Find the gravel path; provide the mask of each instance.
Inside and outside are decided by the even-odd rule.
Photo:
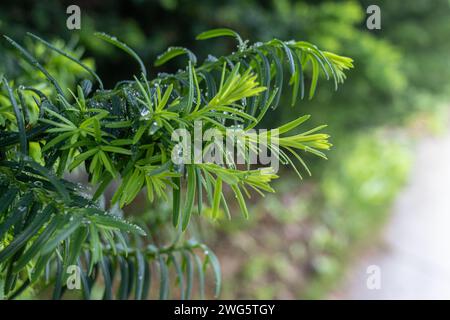
[[[344,285],[336,296],[345,299],[450,299],[450,133],[439,137],[426,138],[417,145],[416,160],[409,183],[394,205],[394,211],[390,222],[384,231],[381,243],[374,250],[358,260],[348,273]],[[380,283],[380,289],[368,289],[367,282],[368,278],[374,280],[374,273],[368,273],[368,268],[372,265],[379,267]]]

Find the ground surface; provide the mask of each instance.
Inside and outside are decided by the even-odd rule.
[[[416,160],[407,186],[394,205],[392,218],[383,232],[380,243],[375,245],[375,249],[356,260],[355,264],[349,271],[343,285],[335,297],[347,299],[450,299],[450,133],[441,136],[425,138],[419,142],[416,148]],[[369,274],[367,268],[372,265],[379,267],[381,288],[377,289],[368,289],[367,280],[373,273]]]

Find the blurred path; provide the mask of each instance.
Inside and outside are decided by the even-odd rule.
[[[409,183],[395,204],[393,215],[382,236],[382,242],[374,252],[370,252],[359,260],[348,272],[346,284],[337,295],[337,298],[350,299],[450,299],[450,132],[445,136],[424,138],[416,147],[416,160]],[[365,284],[369,275],[366,271],[369,265],[376,265],[380,267],[381,275],[381,288],[377,290],[369,290]]]

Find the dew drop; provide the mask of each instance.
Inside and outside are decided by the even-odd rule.
[[[33,184],[37,187],[42,187],[43,186],[43,182],[39,181],[34,181]]]
[[[155,121],[151,124],[149,131],[149,134],[152,135],[157,132],[160,128],[159,124]]]
[[[140,113],[142,114],[140,115],[144,117],[146,116],[151,112],[146,108],[145,108],[143,109],[142,109]]]

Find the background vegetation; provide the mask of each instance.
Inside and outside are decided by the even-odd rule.
[[[349,257],[374,235],[389,212],[389,207],[407,177],[411,159],[410,136],[398,128],[407,127],[419,116],[423,119],[441,118],[450,92],[450,65],[448,61],[450,30],[450,3],[446,0],[411,0],[406,4],[400,1],[301,1],[278,0],[270,1],[233,0],[221,2],[209,0],[188,1],[178,0],[143,1],[86,1],[77,1],[82,9],[82,29],[76,32],[65,29],[65,8],[72,1],[3,1],[0,5],[0,33],[21,40],[26,31],[32,31],[48,39],[62,41],[79,56],[90,57],[85,61],[95,67],[109,85],[130,76],[130,59],[91,37],[93,31],[104,31],[117,36],[136,50],[149,67],[150,74],[180,68],[176,61],[164,68],[151,67],[150,62],[168,46],[177,45],[191,48],[204,59],[209,51],[219,55],[236,49],[233,41],[194,42],[195,35],[207,29],[226,26],[239,31],[246,38],[262,40],[295,38],[310,41],[327,50],[351,57],[355,60],[355,68],[348,73],[348,79],[338,94],[332,92],[331,83],[323,82],[318,86],[330,86],[318,91],[317,97],[311,101],[304,100],[300,107],[289,109],[290,100],[281,98],[286,107],[271,116],[265,126],[274,127],[300,114],[309,113],[317,124],[327,122],[335,145],[327,162],[314,162],[312,170],[315,174],[301,183],[295,178],[281,180],[277,188],[281,193],[253,203],[250,222],[237,220],[210,225],[206,222],[198,228],[199,236],[208,239],[222,262],[225,287],[222,298],[280,298],[323,297],[343,272]],[[49,56],[47,63],[67,86],[73,86],[77,66],[58,62],[58,57]],[[379,4],[382,14],[382,30],[370,31],[365,26],[365,8],[370,4]],[[10,50],[3,41],[0,46],[2,72],[20,77],[22,67],[2,55]],[[32,50],[45,50],[38,46]],[[159,211],[164,215],[163,204]],[[40,79],[26,79],[32,82]]]

